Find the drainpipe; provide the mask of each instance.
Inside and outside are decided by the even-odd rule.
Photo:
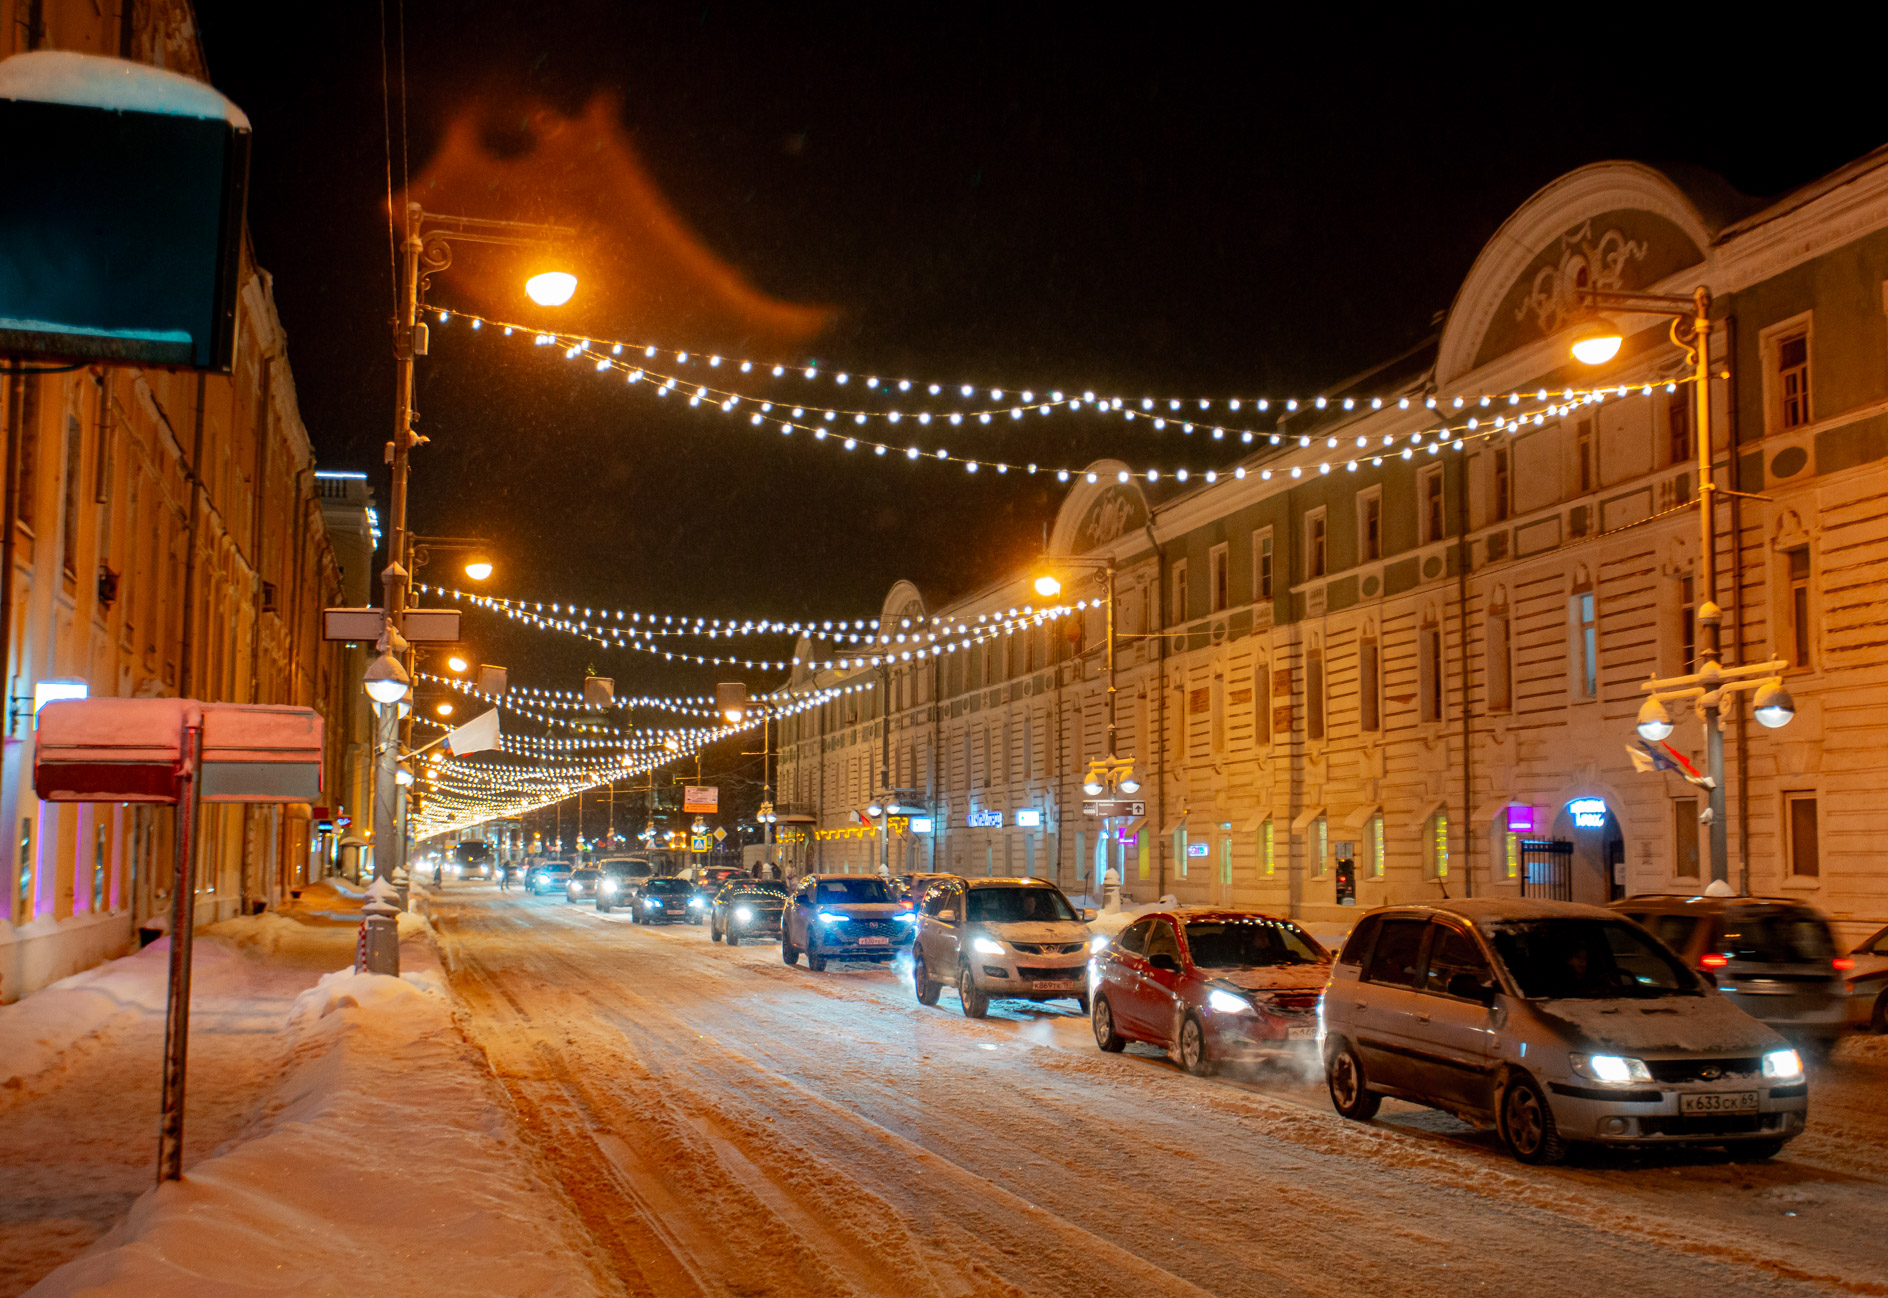
[[[33,376],[16,372],[9,379],[6,409],[6,468],[4,505],[0,510],[0,527],[4,527],[4,535],[0,537],[0,664],[4,664],[7,699],[3,701],[8,711],[7,734],[11,735],[16,722],[11,701],[13,673],[12,633],[18,516],[17,506],[21,488],[19,467],[23,437],[24,386]]]
[[[1161,633],[1156,638],[1156,673],[1158,708],[1158,737],[1153,745],[1157,755],[1155,809],[1157,827],[1154,834],[1154,852],[1156,863],[1157,898],[1166,895],[1165,821],[1165,772],[1168,735],[1166,723],[1166,704],[1167,694],[1164,670],[1167,636]],[[1167,572],[1165,558],[1154,531],[1150,517],[1143,529],[1154,551],[1156,565],[1155,598],[1163,612],[1161,631],[1165,633],[1164,601],[1167,590]],[[1125,885],[1125,859],[1123,872]]]
[[[1458,545],[1458,655],[1461,689],[1461,714],[1463,815],[1461,822],[1463,834],[1463,888],[1465,896],[1473,896],[1474,846],[1477,835],[1472,820],[1474,806],[1472,791],[1472,740],[1468,620],[1468,581],[1471,552],[1469,538],[1467,456],[1459,452],[1451,457],[1455,468],[1457,505],[1456,514]]]

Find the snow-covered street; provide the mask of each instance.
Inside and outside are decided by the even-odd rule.
[[[1317,1078],[1271,1074],[1195,1079],[1143,1046],[1104,1056],[1075,1010],[999,1002],[986,1021],[965,1020],[950,990],[934,1010],[918,1006],[898,972],[871,967],[785,968],[773,943],[727,949],[693,926],[649,928],[561,900],[455,887],[426,898],[451,980],[470,1010],[465,1026],[508,1090],[532,1147],[631,1294],[1393,1294],[1561,1292],[1576,1277],[1583,1288],[1651,1293],[1888,1292],[1888,1116],[1881,1111],[1888,1056],[1882,1038],[1849,1042],[1813,1076],[1810,1130],[1772,1163],[1735,1163],[1717,1151],[1577,1159],[1571,1167],[1538,1170],[1514,1163],[1492,1139],[1429,1111],[1391,1102],[1368,1128],[1335,1116]]]

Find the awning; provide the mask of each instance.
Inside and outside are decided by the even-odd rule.
[[[1301,834],[1316,820],[1325,814],[1325,808],[1321,805],[1308,808],[1292,821],[1292,831],[1294,835]]]
[[[1266,821],[1272,817],[1272,812],[1269,806],[1242,822],[1238,828],[1241,833],[1254,833],[1263,826]]]
[[[1349,830],[1362,830],[1374,816],[1381,814],[1382,809],[1380,804],[1373,804],[1354,812],[1343,820],[1342,827]]]
[[[1168,823],[1162,832],[1164,837],[1171,837],[1177,833],[1186,826],[1190,812],[1183,811],[1178,817]]]
[[[1426,829],[1431,819],[1439,812],[1446,814],[1449,810],[1449,805],[1447,799],[1436,799],[1422,807],[1419,815],[1409,822],[1412,831],[1419,834]]]

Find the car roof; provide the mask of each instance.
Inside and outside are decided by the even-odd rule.
[[[1612,909],[1621,910],[1639,908],[1669,912],[1700,911],[1718,912],[1735,908],[1745,908],[1759,906],[1775,906],[1803,910],[1815,910],[1808,902],[1796,899],[1743,895],[1716,897],[1699,894],[1692,895],[1670,894],[1646,894],[1618,900],[1610,904]]]
[[[1379,908],[1370,914],[1449,914],[1476,924],[1547,918],[1617,918],[1616,913],[1603,906],[1539,898],[1485,897],[1476,898],[1444,899],[1432,902],[1395,905]]]
[[[1055,884],[1049,880],[1031,877],[986,877],[965,880],[970,889],[980,889],[998,887],[1035,887],[1056,888]]]

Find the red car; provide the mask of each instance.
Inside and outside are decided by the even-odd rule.
[[[1252,910],[1184,908],[1144,915],[1128,926],[1091,961],[1091,1021],[1097,1044],[1104,1051],[1119,1052],[1128,1041],[1143,1041],[1166,1049],[1191,1073],[1207,1076],[1225,1063],[1300,1055],[1316,1059],[1319,999],[1330,975],[1331,956],[1295,923]]]

